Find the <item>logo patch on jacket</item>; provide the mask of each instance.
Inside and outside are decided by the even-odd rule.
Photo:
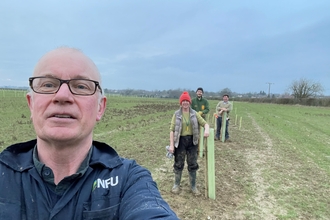
[[[107,179],[101,179],[99,178],[95,180],[93,184],[92,190],[93,192],[96,188],[100,188],[107,189],[111,186],[116,186],[118,183],[118,176],[114,177],[116,178],[112,177],[111,177]]]

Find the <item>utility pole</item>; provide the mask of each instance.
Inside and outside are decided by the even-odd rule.
[[[275,84],[274,83],[268,82],[265,84],[269,84],[268,95],[269,99],[270,97],[270,90],[271,84]]]

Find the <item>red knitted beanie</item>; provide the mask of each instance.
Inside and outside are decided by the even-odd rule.
[[[186,91],[184,91],[181,95],[179,101],[181,105],[182,101],[186,100],[189,101],[190,105],[191,103],[191,99],[188,92]]]

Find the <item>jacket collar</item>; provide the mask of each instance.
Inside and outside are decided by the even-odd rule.
[[[189,109],[190,117],[196,114],[194,113],[197,112],[190,107]],[[179,107],[181,108],[174,113],[179,114],[181,115],[179,116],[181,116],[183,112],[182,111],[182,107]]]
[[[10,146],[5,149],[0,155],[0,162],[10,167],[15,171],[22,172],[33,167],[34,167],[33,160],[33,148],[37,143],[36,139],[26,142],[18,143]],[[100,165],[107,168],[113,168],[122,164],[122,159],[113,148],[106,144],[98,141],[93,141],[93,148],[94,146],[93,152],[91,156],[90,162],[90,166],[92,167]]]

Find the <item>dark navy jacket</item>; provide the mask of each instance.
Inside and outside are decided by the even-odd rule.
[[[94,147],[91,157],[89,166],[85,174],[71,185],[55,204],[46,186],[33,164],[33,149],[36,143],[36,139],[25,143],[21,143],[13,145],[4,150],[0,155],[0,220],[36,220],[40,219],[57,220],[79,220],[84,219],[88,220],[119,219],[123,220],[152,219],[178,219],[176,215],[162,198],[148,170],[138,165],[134,160],[130,160],[119,157],[115,150],[106,144],[94,141],[93,143]]]

